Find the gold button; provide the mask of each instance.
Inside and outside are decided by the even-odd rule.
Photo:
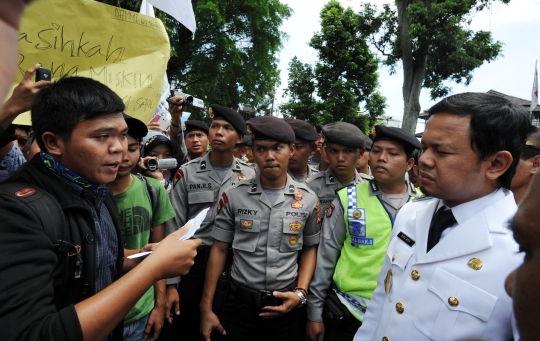
[[[391,340],[387,337],[385,335],[382,339],[382,341],[389,341]]]
[[[418,281],[420,278],[421,277],[419,271],[415,270],[414,269],[411,273],[411,276],[414,281]]]
[[[404,311],[404,305],[400,302],[399,301],[396,305],[396,311],[400,314],[402,314]]]
[[[458,306],[459,302],[459,301],[456,297],[452,296],[450,297],[449,297],[448,301],[451,306],[454,307]]]
[[[473,258],[468,261],[467,265],[471,268],[478,271],[479,270],[483,267],[483,261],[477,258]]]
[[[396,257],[396,255],[393,255],[392,260],[392,262],[395,261]]]

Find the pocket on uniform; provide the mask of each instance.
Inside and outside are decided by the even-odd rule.
[[[490,319],[496,304],[498,298],[479,288],[440,268],[436,268],[428,286],[428,290],[437,296],[442,304],[429,335],[433,340],[457,340],[465,338],[470,339],[475,339],[483,334],[486,324]]]
[[[293,251],[297,251],[301,249],[303,244],[302,234],[303,228],[304,230],[305,221],[301,219],[297,219],[285,218],[283,221],[282,234],[282,238],[280,246],[280,251],[287,252]]]
[[[214,196],[214,191],[210,190],[205,191],[193,192],[188,192],[188,203],[191,204],[198,204],[207,203],[211,204],[215,201]]]
[[[248,252],[254,252],[256,248],[258,242],[260,229],[260,219],[254,219],[251,217],[235,217],[235,230],[234,237],[232,245],[233,249],[241,250]]]
[[[414,253],[411,247],[406,244],[400,239],[396,236],[390,241],[387,251],[387,256],[391,261],[393,266],[398,266],[401,270],[405,270],[407,264],[409,260]]]

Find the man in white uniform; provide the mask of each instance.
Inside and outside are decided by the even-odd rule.
[[[505,275],[520,263],[522,258],[506,224],[516,211],[513,195],[508,189],[514,175],[530,124],[527,114],[523,109],[498,96],[476,93],[465,93],[446,98],[431,108],[422,141],[422,155],[419,161],[421,188],[428,197],[405,205],[397,218],[375,292],[355,340],[416,340],[510,340],[512,336],[511,321],[512,301],[504,290]]]

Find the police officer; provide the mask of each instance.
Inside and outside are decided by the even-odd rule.
[[[167,222],[166,227],[167,234],[174,232],[204,209],[215,206],[221,191],[244,180],[252,179],[255,175],[253,169],[233,156],[233,151],[235,144],[240,143],[246,132],[245,122],[240,114],[231,108],[213,104],[210,110],[210,116],[213,120],[209,130],[210,142],[212,149],[206,156],[191,161],[185,164],[177,171],[173,180],[174,187],[170,195],[171,203],[176,213],[175,217]],[[169,279],[167,289],[168,305],[175,304],[175,311],[178,312],[178,295],[180,299],[180,311],[185,312],[175,319],[172,326],[172,339],[179,339],[194,340],[199,339],[199,317],[198,308],[202,293],[207,260],[212,243],[211,230],[215,216],[216,209],[210,209],[200,227],[195,233],[194,238],[200,238],[204,244],[199,248],[195,263],[188,275],[183,277],[176,292],[175,284],[179,282],[179,278]]]
[[[316,126],[315,124],[315,129],[318,136],[318,138],[316,142],[316,149],[314,153],[310,156],[308,161],[309,165],[317,169],[323,158],[322,151],[323,146],[324,142],[324,137],[322,133],[322,125],[318,124]]]
[[[299,340],[301,335],[299,306],[303,306],[307,300],[307,289],[315,267],[317,245],[319,241],[319,224],[320,212],[316,195],[304,184],[295,181],[286,173],[290,155],[294,153],[294,132],[286,122],[274,117],[266,116],[247,122],[249,131],[253,133],[254,156],[260,170],[255,179],[242,182],[224,192],[220,198],[213,234],[215,239],[210,255],[201,309],[202,333],[206,341],[210,339],[210,333],[214,328],[232,340]],[[234,255],[231,276],[231,287],[221,322],[212,311],[212,303],[217,280],[223,268],[228,247],[231,243]]]
[[[365,146],[366,150],[362,156],[362,157],[358,159],[356,166],[357,171],[364,180],[368,181],[372,179],[373,179],[370,168],[369,163],[369,156],[372,146],[372,141],[367,135],[365,138]]]
[[[413,166],[412,151],[421,147],[419,141],[411,134],[400,128],[377,126],[373,128],[373,144],[370,156],[374,179],[367,182],[349,186],[340,190],[328,210],[323,224],[321,241],[317,258],[317,267],[310,289],[311,294],[308,309],[308,321],[306,331],[309,340],[333,340],[352,340],[362,321],[363,316],[377,283],[377,276],[382,265],[394,221],[398,212],[403,205],[416,196],[414,186],[405,180],[405,174]],[[323,308],[326,310],[323,325]]]
[[[311,154],[315,152],[317,148],[316,142],[319,137],[314,127],[305,121],[294,119],[284,119],[292,128],[295,134],[295,139],[294,143],[295,147],[295,151],[293,155],[289,160],[289,168],[288,173],[294,179],[299,182],[304,182],[318,172],[318,170],[308,164],[308,160]]]
[[[183,127],[185,144],[187,150],[187,154],[185,159],[182,164],[190,161],[196,158],[205,156],[207,152],[207,149],[209,142],[208,136],[209,132],[209,128],[204,122],[196,120],[189,120],[185,122]]]
[[[365,136],[358,127],[346,122],[329,123],[322,127],[322,133],[325,139],[324,146],[327,156],[330,162],[330,167],[325,171],[320,171],[313,177],[307,180],[306,183],[318,196],[324,213],[335,197],[336,191],[351,184],[365,182],[360,176],[355,168],[357,160],[362,156],[365,151]]]

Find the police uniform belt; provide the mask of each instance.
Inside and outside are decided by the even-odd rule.
[[[273,291],[265,290],[258,290],[249,288],[237,282],[233,279],[231,279],[230,286],[231,290],[235,293],[235,298],[240,299],[247,303],[252,304],[256,306],[261,308],[267,306],[278,306],[282,304],[282,299],[277,298],[273,296]],[[294,283],[288,287],[281,289],[275,290],[282,292],[290,291],[294,289],[296,285]]]

